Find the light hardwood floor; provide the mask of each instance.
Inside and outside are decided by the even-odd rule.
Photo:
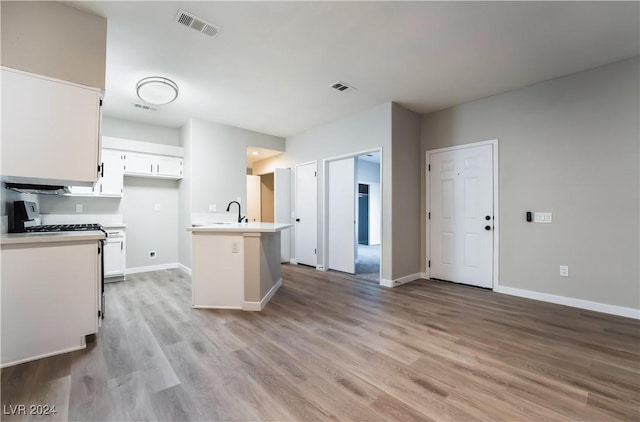
[[[262,313],[218,310],[195,310],[190,307],[190,278],[176,269],[130,276],[127,282],[107,285],[107,317],[98,336],[85,350],[2,369],[3,420],[19,420],[25,417],[6,415],[10,405],[35,404],[57,405],[58,414],[45,420],[285,420],[436,421],[491,420],[520,421],[555,420],[640,420],[640,325],[638,321],[497,294],[484,290],[442,282],[418,281],[392,289],[381,288],[373,282],[286,264],[283,268],[284,284]]]

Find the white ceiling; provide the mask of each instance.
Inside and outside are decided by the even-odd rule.
[[[640,51],[639,2],[236,2],[129,1],[117,2],[69,1],[69,5],[108,17],[107,82],[104,111],[109,116],[178,128],[192,116],[278,136],[288,136],[335,119],[391,100],[421,114],[638,55]],[[134,108],[136,81],[147,76],[164,76],[176,81],[180,88],[178,100],[153,112]],[[223,28],[221,32],[212,38],[173,22],[179,7]],[[358,88],[354,92],[341,93],[327,87],[339,80]]]

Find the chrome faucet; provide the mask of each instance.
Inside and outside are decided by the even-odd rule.
[[[231,201],[228,205],[226,211],[229,212],[230,210],[231,205],[235,203],[236,204],[238,205],[238,223],[241,223],[245,217],[243,216],[241,216],[241,204],[237,201]]]

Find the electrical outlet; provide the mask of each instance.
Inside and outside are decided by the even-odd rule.
[[[83,211],[83,204],[76,204],[75,207],[76,213],[82,213]]]
[[[559,270],[559,275],[563,277],[569,277],[569,267],[565,265],[560,265]]]
[[[216,204],[209,204],[209,212],[215,212],[217,211],[217,207]]]
[[[161,205],[159,203],[155,203],[157,204],[154,204],[154,210],[156,211],[160,211],[161,209]]]
[[[232,242],[232,253],[238,253],[240,252],[239,247],[239,243],[237,242]]]

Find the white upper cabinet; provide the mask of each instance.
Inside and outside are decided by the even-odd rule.
[[[70,191],[72,196],[100,196],[117,197],[122,196],[123,191],[124,161],[124,152],[114,150],[102,149],[102,162],[100,168],[100,177],[98,181],[93,187],[77,186],[71,186]]]
[[[98,178],[100,142],[100,90],[67,82],[3,67],[1,71],[1,96],[2,104],[1,129],[1,168],[3,180],[22,183],[40,183],[85,186],[93,186]]]
[[[125,175],[131,176],[148,177],[172,179],[181,179],[183,170],[183,159],[179,157],[157,155],[152,154],[125,152]]]
[[[121,196],[123,192],[124,158],[124,152],[104,149],[102,152],[102,156],[101,177],[95,187],[96,193],[100,195]]]

